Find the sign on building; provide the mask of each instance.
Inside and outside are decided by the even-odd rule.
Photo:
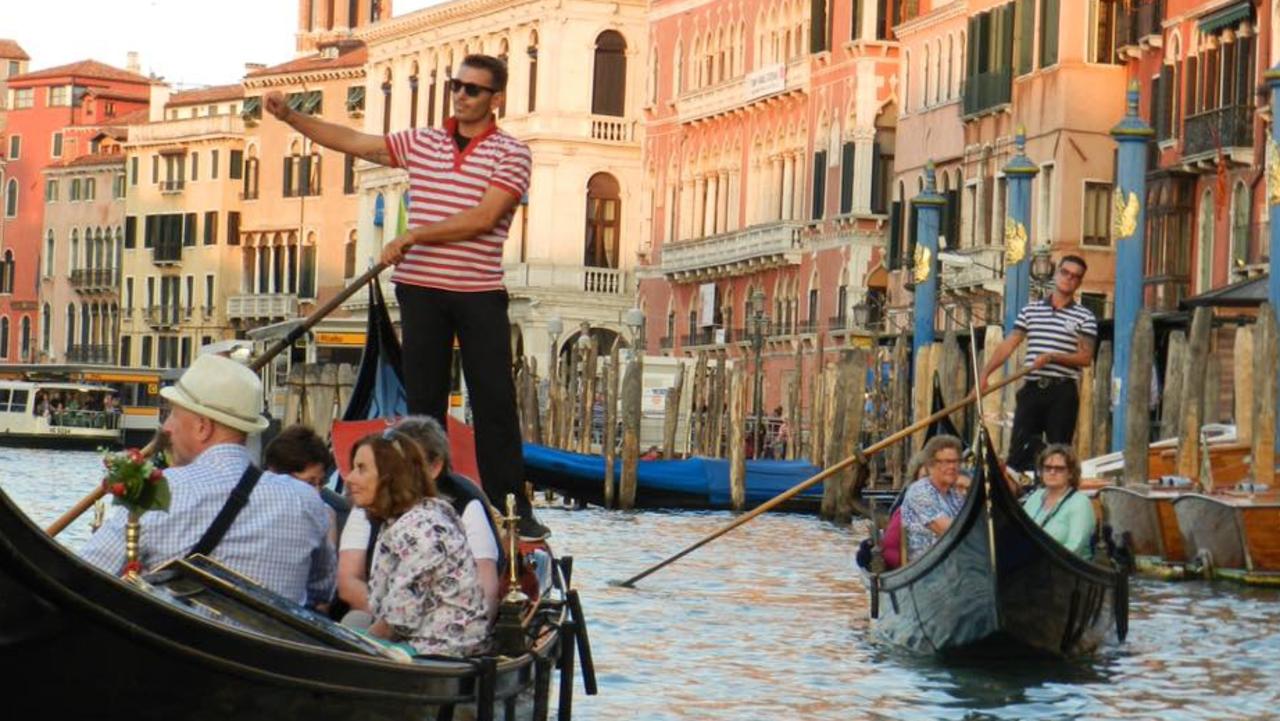
[[[747,74],[745,83],[746,101],[782,92],[785,88],[786,67],[782,63],[760,69]]]

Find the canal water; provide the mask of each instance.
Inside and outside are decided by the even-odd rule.
[[[601,695],[575,698],[575,718],[590,720],[746,720],[961,719],[1157,719],[1161,721],[1276,718],[1280,710],[1280,590],[1244,588],[1223,583],[1134,581],[1129,641],[1084,661],[954,668],[884,650],[868,641],[864,589],[852,566],[852,551],[864,527],[839,528],[806,516],[767,514],[627,590],[608,585],[659,561],[732,519],[729,513],[613,513],[547,508],[540,510],[558,552],[576,557],[574,582],[582,591],[594,649]],[[42,526],[56,517],[96,484],[101,468],[98,454],[0,449],[0,486]],[[58,538],[73,548],[88,537],[87,516]]]

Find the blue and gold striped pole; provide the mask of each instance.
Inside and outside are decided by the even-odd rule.
[[[1026,141],[1025,128],[1019,126],[1015,138],[1016,154],[1004,168],[1009,186],[1009,198],[1003,233],[1005,249],[1004,258],[1004,333],[1007,337],[1013,330],[1019,311],[1030,301],[1030,273],[1031,253],[1028,229],[1030,222],[1032,180],[1038,172],[1038,168],[1028,157],[1025,152]],[[1037,238],[1037,242],[1047,243],[1049,239]]]
[[[1266,190],[1269,213],[1269,247],[1270,269],[1268,287],[1268,299],[1274,312],[1280,312],[1280,64],[1268,70],[1264,76],[1271,93],[1271,120],[1266,153]],[[1280,446],[1280,424],[1276,424],[1276,443]],[[1280,368],[1277,368],[1277,388],[1280,389]],[[1276,402],[1280,407],[1280,397]]]
[[[1114,322],[1114,358],[1111,376],[1113,393],[1112,402],[1113,413],[1123,413],[1126,406],[1133,334],[1138,315],[1143,303],[1143,284],[1147,147],[1154,132],[1138,115],[1138,85],[1135,80],[1127,90],[1127,114],[1111,133],[1118,146],[1116,177],[1117,184],[1113,194],[1111,237],[1115,252]],[[1112,423],[1112,451],[1123,451],[1125,438],[1125,423],[1120,419]]]
[[[936,175],[934,163],[930,160],[925,166],[925,182],[923,191],[913,199],[913,212],[917,213],[917,229],[912,270],[914,285],[914,313],[913,358],[919,358],[919,350],[932,344],[935,338],[935,319],[938,293],[937,260],[942,209],[945,204],[945,198],[936,192]]]

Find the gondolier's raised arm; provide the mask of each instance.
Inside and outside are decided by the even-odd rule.
[[[267,94],[264,100],[264,104],[268,112],[320,145],[382,165],[394,165],[384,136],[363,133],[342,125],[328,122],[306,114],[298,112],[289,107],[283,95],[278,90]]]

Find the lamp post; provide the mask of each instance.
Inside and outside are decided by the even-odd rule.
[[[753,386],[755,423],[752,437],[755,457],[760,457],[760,451],[763,403],[763,377],[762,356],[766,319],[764,312],[765,295],[758,287],[751,297],[755,311],[751,319],[752,325],[752,333],[751,340],[754,357],[754,382]]]
[[[640,331],[644,324],[645,317],[643,311],[636,307],[633,307],[624,313],[623,322],[630,332],[633,350],[635,352],[639,352],[640,342]]]
[[[1032,278],[1036,283],[1042,296],[1053,277],[1055,269],[1048,245],[1041,245],[1036,250],[1031,261],[1030,273]]]

